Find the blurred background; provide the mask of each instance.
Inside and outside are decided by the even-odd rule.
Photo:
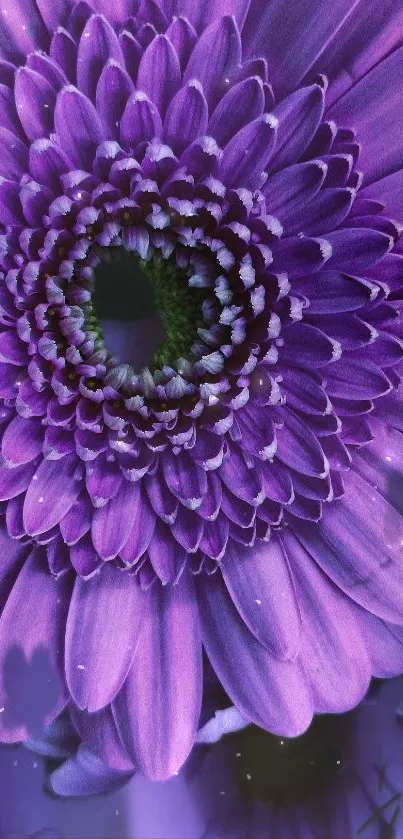
[[[57,765],[55,761],[46,760],[22,746],[0,746],[0,839],[132,839],[301,839],[403,839],[403,677],[382,683],[375,681],[360,707],[345,716],[319,716],[305,735],[294,740],[283,740],[265,733],[252,726],[226,737],[213,746],[198,746],[181,773],[168,782],[155,784],[135,775],[123,788],[115,792],[88,797],[58,798],[47,789],[46,777]],[[32,727],[38,724],[40,710],[31,702]],[[45,663],[38,661],[35,666],[43,668]],[[16,707],[15,713],[21,714],[24,709]]]

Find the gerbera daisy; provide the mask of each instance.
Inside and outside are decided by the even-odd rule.
[[[44,720],[49,724],[66,705],[79,735],[117,769],[137,767],[152,779],[165,779],[179,769],[191,750],[199,724],[202,695],[202,649],[239,714],[275,734],[296,737],[308,727],[314,713],[346,711],[362,699],[372,675],[387,677],[403,671],[403,519],[388,495],[403,458],[401,405],[403,256],[401,246],[403,47],[399,46],[403,10],[392,3],[305,0],[291,7],[280,0],[209,0],[126,0],[86,2],[11,0],[0,8],[0,209],[0,330],[2,615],[0,621],[0,705],[7,710],[10,649],[17,646],[27,660],[43,647],[58,678],[58,694]],[[5,743],[27,738],[26,726],[2,714],[0,736]]]

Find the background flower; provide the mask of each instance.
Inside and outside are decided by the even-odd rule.
[[[115,5],[22,0],[2,10],[0,239],[1,285],[0,383],[3,458],[0,468],[4,604],[0,625],[1,738],[10,743],[32,734],[19,717],[9,713],[8,655],[15,646],[29,669],[33,652],[41,648],[58,689],[42,720],[50,724],[64,708],[84,744],[79,755],[85,763],[89,747],[118,774],[138,767],[151,778],[164,779],[178,770],[190,752],[199,725],[203,678],[202,644],[220,682],[241,715],[277,735],[296,736],[307,728],[315,712],[342,712],[354,706],[366,692],[371,676],[387,677],[402,672],[403,577],[401,563],[403,523],[389,486],[401,463],[402,276],[401,227],[401,13],[388,4],[366,10],[363,3],[307,3],[303,9],[285,10],[282,2],[179,3],[123,0]],[[135,320],[154,317],[156,344],[140,362],[121,319]],[[366,19],[366,46],[357,38]]]

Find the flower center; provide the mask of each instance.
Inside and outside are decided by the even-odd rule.
[[[156,252],[147,260],[143,260],[136,254],[119,247],[108,250],[94,271],[94,280],[92,302],[89,324],[92,330],[98,329],[109,352],[121,362],[130,364],[136,373],[147,367],[152,371],[168,366],[176,368],[179,357],[191,358],[193,345],[197,339],[197,329],[203,324],[202,307],[204,295],[201,290],[189,287],[189,272],[178,267],[174,258],[165,259]]]

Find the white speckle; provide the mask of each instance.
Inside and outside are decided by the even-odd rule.
[[[116,809],[116,816],[119,816],[119,811],[120,810]]]
[[[33,767],[35,770],[38,766],[38,763],[39,762],[35,761],[33,763]]]
[[[81,670],[85,670],[85,666],[81,664],[78,664],[77,667],[77,669]]]
[[[14,760],[13,762],[13,766],[16,767],[18,764],[18,760]]]
[[[5,708],[4,706],[0,708],[0,713],[4,712]]]
[[[285,741],[284,740],[280,740],[280,744],[281,746],[284,745]]]
[[[336,762],[336,765],[340,765],[341,763],[340,759],[339,761],[338,759]]]
[[[249,782],[252,778],[252,776],[248,773],[246,773],[246,778]]]
[[[255,599],[256,604],[260,606],[262,602],[260,599]]]
[[[225,791],[220,791],[220,796],[225,796],[226,792],[225,794]]]
[[[386,456],[385,458],[387,462],[391,462],[392,459],[391,456]]]
[[[38,498],[38,503],[43,503],[43,499],[44,500],[42,496]]]
[[[240,752],[236,753],[236,758],[240,759],[239,758],[243,755],[241,754],[243,753]]]
[[[88,32],[84,33],[84,37],[87,38],[91,37],[90,36],[90,34],[91,33]]]

